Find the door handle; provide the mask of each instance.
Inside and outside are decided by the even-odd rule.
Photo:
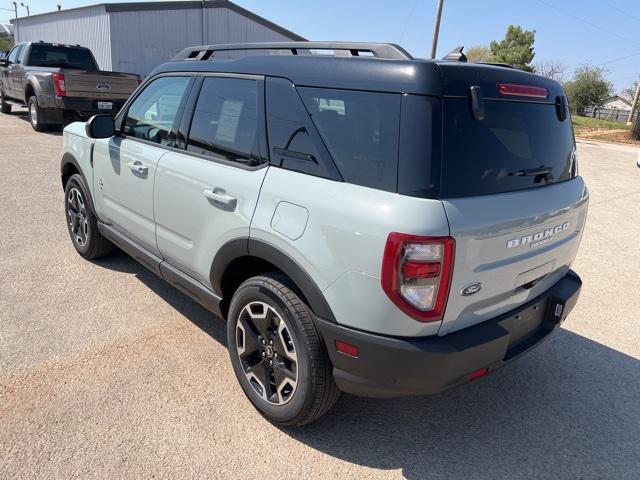
[[[219,204],[221,204],[231,209],[235,209],[237,205],[237,198],[225,193],[224,189],[218,188],[208,189],[204,190],[205,197]]]
[[[141,175],[146,175],[148,172],[148,167],[143,165],[141,162],[137,161],[133,162],[130,162],[127,164],[130,169],[136,173],[137,173]]]

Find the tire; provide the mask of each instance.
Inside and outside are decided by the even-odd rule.
[[[97,259],[105,256],[112,252],[113,246],[99,231],[97,225],[97,217],[94,211],[89,190],[83,177],[77,173],[70,177],[65,186],[65,216],[69,234],[76,251],[85,259]]]
[[[49,125],[43,124],[40,120],[42,117],[42,110],[38,104],[36,95],[29,97],[27,104],[29,121],[33,129],[38,132],[43,132],[49,130]]]
[[[10,114],[12,110],[12,106],[6,103],[4,93],[1,89],[0,92],[0,113],[6,114]]]
[[[303,302],[288,278],[275,272],[247,279],[235,292],[230,305],[227,326],[227,335],[230,357],[237,378],[245,394],[257,410],[270,421],[283,427],[296,427],[312,422],[326,413],[334,406],[340,395],[332,376],[332,367],[322,339],[314,323],[314,315],[307,305]]]

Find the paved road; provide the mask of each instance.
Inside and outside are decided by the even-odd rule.
[[[584,279],[583,297],[562,330],[533,353],[488,378],[436,397],[378,401],[343,396],[333,414],[297,432],[280,430],[263,420],[243,397],[228,361],[221,321],[122,254],[94,263],[83,261],[72,248],[65,229],[58,169],[61,147],[60,134],[34,134],[23,116],[0,116],[0,478],[181,478],[198,477],[235,478],[507,478],[637,478],[640,462],[640,259],[638,214],[640,202],[640,169],[636,166],[637,150],[588,142],[579,145],[581,171],[590,186],[592,197],[589,219],[576,267]]]

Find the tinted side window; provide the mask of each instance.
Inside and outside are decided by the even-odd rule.
[[[14,63],[15,63],[18,55],[18,50],[22,49],[21,48],[21,46],[15,46],[10,52],[8,56],[8,58],[9,62]]]
[[[123,132],[127,135],[165,145],[169,144],[168,135],[177,116],[181,102],[189,81],[188,77],[162,77],[150,83],[132,103],[129,107],[124,124]]]
[[[345,181],[364,186],[395,192],[397,183],[398,145],[401,95],[393,94],[312,88],[298,88],[310,114]]]
[[[268,78],[266,83],[268,136],[271,164],[299,172],[327,178],[334,178],[337,174],[335,168],[322,144],[293,84],[287,80],[276,78]]]
[[[23,46],[22,46],[20,51],[18,54],[18,61],[20,64],[24,64],[25,55],[27,50],[27,46],[25,45]]]
[[[195,107],[187,145],[189,151],[230,161],[237,161],[254,165],[259,163],[259,159],[251,153],[257,152],[257,132],[258,128],[257,105],[257,84],[256,80],[213,77],[205,78]]]

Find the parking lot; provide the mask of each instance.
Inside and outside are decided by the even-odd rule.
[[[310,426],[291,431],[275,428],[252,409],[236,381],[226,352],[224,324],[210,313],[122,253],[91,264],[75,253],[65,227],[59,169],[62,140],[61,133],[34,133],[21,111],[0,119],[0,478],[162,478],[166,477],[261,478],[637,478],[640,461],[640,220],[640,170],[636,165],[638,148],[592,143],[579,143],[580,170],[591,190],[589,217],[575,268],[585,282],[578,305],[560,331],[531,354],[486,378],[438,396],[380,401],[343,396],[333,412]]]

